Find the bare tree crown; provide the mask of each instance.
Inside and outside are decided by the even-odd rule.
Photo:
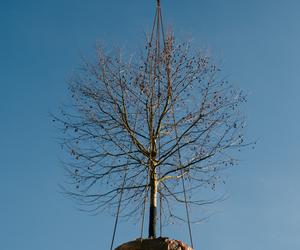
[[[93,63],[85,63],[80,71],[71,79],[69,87],[72,98],[71,105],[65,107],[55,119],[62,125],[64,148],[73,156],[65,163],[69,182],[67,194],[86,205],[89,211],[98,211],[108,207],[111,208],[117,205],[119,194],[124,191],[122,206],[124,215],[136,212],[139,216],[149,192],[154,189],[153,195],[160,195],[163,202],[163,211],[168,215],[173,215],[172,202],[184,202],[182,186],[178,180],[184,179],[187,191],[190,195],[187,202],[191,205],[200,205],[204,203],[199,190],[205,184],[215,185],[214,179],[219,169],[235,163],[230,150],[243,146],[243,137],[242,130],[244,122],[239,107],[245,100],[244,95],[231,86],[220,74],[220,70],[207,55],[192,50],[188,42],[177,43],[171,33],[166,38],[164,49],[160,51],[147,42],[145,53],[139,58],[124,59],[121,53],[108,54],[99,46],[96,51],[96,57]],[[157,197],[153,197],[153,202],[157,202]]]

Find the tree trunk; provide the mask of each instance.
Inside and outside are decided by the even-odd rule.
[[[155,171],[153,168],[150,179],[150,204],[149,223],[149,238],[156,238],[156,231],[157,213],[157,176]]]

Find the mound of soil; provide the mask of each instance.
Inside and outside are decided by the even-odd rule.
[[[173,240],[166,238],[157,238],[155,239],[139,239],[123,244],[115,249],[116,250],[193,250],[192,248],[182,242],[178,240]]]

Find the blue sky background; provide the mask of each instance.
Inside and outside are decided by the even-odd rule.
[[[29,0],[25,1],[1,0],[0,5],[0,237],[0,249],[7,250],[29,249],[34,250],[85,250],[108,249],[113,229],[113,219],[105,214],[94,217],[76,210],[74,204],[59,193],[58,183],[63,180],[63,172],[59,163],[60,150],[54,138],[57,134],[49,116],[67,96],[66,80],[74,69],[80,64],[80,54],[89,54],[97,40],[131,49],[142,45],[143,33],[150,26],[154,13],[154,0],[89,0],[85,1],[73,0]],[[196,250],[265,250],[300,249],[300,197],[299,193],[300,187],[300,134],[299,130],[300,108],[300,2],[296,0],[185,0],[162,0],[165,23],[171,25],[180,37],[187,36],[194,39],[194,45],[209,49],[218,60],[222,60],[224,74],[229,75],[232,82],[249,92],[249,101],[246,107],[248,122],[247,132],[250,139],[258,139],[257,149],[241,152],[241,165],[226,173],[227,182],[226,189],[230,194],[229,199],[214,206],[212,210],[215,214],[202,224],[193,227],[195,246]],[[123,223],[118,229],[116,244],[139,237],[135,225]],[[176,226],[168,235],[188,241],[187,228]]]

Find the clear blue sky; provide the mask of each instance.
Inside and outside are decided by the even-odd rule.
[[[72,0],[29,0],[25,1],[1,0],[0,5],[0,197],[0,249],[7,250],[86,250],[109,249],[114,219],[105,214],[94,217],[77,211],[73,203],[62,196],[57,185],[63,178],[63,172],[58,160],[60,152],[55,140],[56,132],[49,116],[66,97],[67,90],[65,81],[80,62],[80,54],[90,53],[97,40],[131,49],[142,44],[143,31],[149,27],[154,13],[154,0],[90,0],[86,1]],[[229,199],[212,207],[214,215],[202,224],[193,227],[196,250],[265,250],[300,249],[300,197],[299,193],[300,187],[300,134],[299,130],[300,114],[300,2],[296,0],[162,0],[166,24],[172,25],[179,36],[193,37],[195,45],[209,49],[223,64],[224,73],[229,75],[232,82],[249,92],[249,101],[246,107],[249,138],[258,139],[256,150],[248,150],[241,153],[241,165],[226,173],[227,182],[226,189],[230,194]],[[117,233],[117,244],[138,237],[135,225],[123,223]],[[187,228],[176,227],[168,234],[188,241]]]

